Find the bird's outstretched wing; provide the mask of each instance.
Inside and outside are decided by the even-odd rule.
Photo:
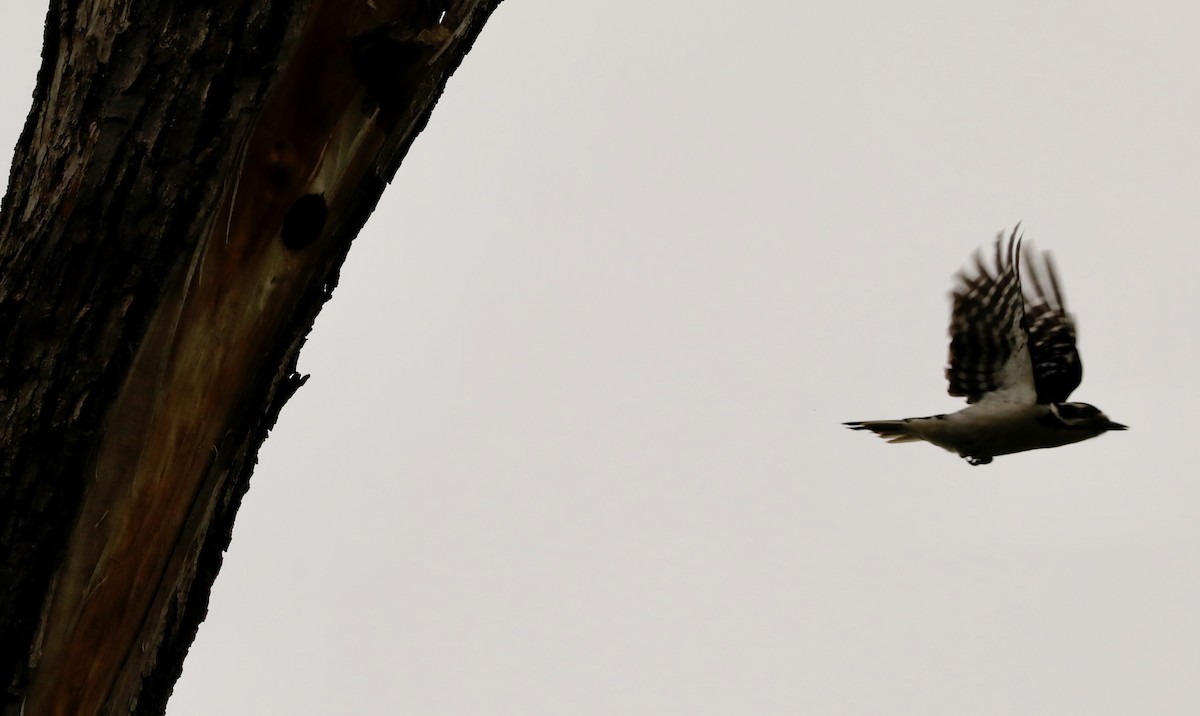
[[[950,329],[949,364],[946,370],[950,396],[966,396],[968,403],[990,400],[1033,404],[1037,398],[1025,320],[1025,304],[1020,281],[1020,239],[1015,228],[1006,242],[1003,233],[997,237],[994,266],[989,266],[977,251],[973,265],[959,273],[957,285],[952,293],[953,302]]]
[[[1073,318],[1067,311],[1054,264],[1048,251],[1039,255],[1031,251],[1031,260],[1027,262],[1029,285],[1024,292],[1026,326],[1038,403],[1064,402],[1082,381],[1082,365],[1076,345],[1076,329]]]

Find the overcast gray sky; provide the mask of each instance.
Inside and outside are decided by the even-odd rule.
[[[299,363],[313,377],[289,404],[263,450],[213,601],[168,710],[170,716],[357,713],[464,714],[1194,714],[1200,712],[1200,528],[1195,448],[1200,165],[1200,11],[1194,3],[915,2],[891,3],[558,2],[507,0],[488,24],[356,245]],[[1009,456],[978,468],[928,445],[893,445],[839,427],[843,420],[904,417],[958,409],[943,381],[950,279],[977,248],[1020,219],[1035,245],[1053,250],[1079,327],[1086,377],[1077,395],[1133,429],[1062,449]],[[3,148],[12,147],[27,110],[39,51],[42,6],[5,11]]]

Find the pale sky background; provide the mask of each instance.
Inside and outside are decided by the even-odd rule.
[[[492,18],[355,246],[299,363],[313,377],[285,409],[262,454],[210,607],[167,712],[170,716],[354,714],[749,715],[1200,714],[1200,485],[1194,468],[1200,196],[1200,7],[1193,3],[929,2],[887,3],[506,1]],[[957,410],[943,383],[950,280],[974,250],[1020,219],[1035,246],[1053,249],[1079,329],[1086,378],[1074,398],[1094,403],[1132,430],[1060,449],[1009,456],[981,468],[927,445],[890,445],[838,423]],[[29,106],[45,10],[30,3],[5,10],[3,148],[12,147]]]

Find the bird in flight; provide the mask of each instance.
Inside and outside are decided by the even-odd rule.
[[[1082,380],[1082,366],[1076,346],[1076,329],[1072,316],[1067,312],[1055,267],[1048,253],[1026,255],[1026,286],[1022,281],[1022,246],[1017,227],[1006,240],[1002,232],[997,238],[993,266],[989,266],[977,251],[973,266],[960,272],[952,294],[948,378],[950,396],[966,397],[969,406],[955,413],[895,420],[855,421],[844,424],[853,430],[869,430],[893,443],[926,441],[965,458],[972,466],[990,463],[995,456],[1042,448],[1056,447],[1089,439],[1108,431],[1127,429],[1090,404],[1066,401]]]

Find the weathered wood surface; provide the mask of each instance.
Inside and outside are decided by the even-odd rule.
[[[49,13],[44,54],[32,112],[18,144],[10,186],[0,210],[0,652],[3,714],[161,713],[204,611],[258,449],[286,399],[304,382],[295,371],[297,352],[335,282],[346,251],[498,0],[257,0],[193,3],[55,0]]]

